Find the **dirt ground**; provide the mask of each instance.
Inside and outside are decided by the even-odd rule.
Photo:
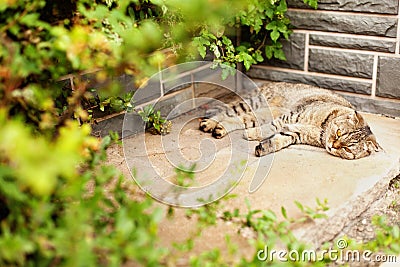
[[[371,219],[376,215],[384,215],[390,224],[400,224],[400,179],[398,175],[387,185],[387,189],[357,217],[347,221],[342,230],[337,233],[337,237],[347,236],[361,242],[365,242],[374,238],[375,230]],[[213,160],[214,168],[208,168],[196,178],[196,185],[203,185],[213,182],[213,172],[219,172],[225,169],[230,145],[228,138],[215,143],[206,143],[200,146],[198,140],[207,139],[209,134],[201,132],[197,128],[198,120],[179,120],[175,121],[175,127],[179,128],[178,140],[169,139],[168,143],[178,142],[181,153],[188,160],[195,160],[203,157],[202,152],[205,149],[219,151]],[[254,252],[248,241],[253,235],[243,230],[241,235],[237,235],[238,229],[220,220],[216,227],[208,229],[208,233],[203,233],[201,237],[209,242],[200,241],[191,253],[195,254],[215,248],[223,249],[225,245],[224,236],[228,233],[234,237],[234,242],[240,246],[242,252],[237,257],[252,255]],[[175,169],[165,166],[166,154],[171,153],[175,148],[161,146],[163,137],[146,133],[146,150],[142,150],[139,146],[135,151],[135,162],[142,157],[149,157],[153,165],[162,175],[169,176],[172,183]],[[187,219],[184,209],[178,209],[173,220],[166,220],[159,226],[161,245],[169,247],[173,242],[182,242],[188,237],[195,226],[195,221]],[[121,145],[113,145],[107,151],[109,158],[109,163],[119,168],[127,179],[130,188],[129,192],[134,199],[142,198],[144,194],[131,179],[131,175],[125,160],[126,153]],[[280,154],[281,158],[279,161],[290,158],[292,152],[303,157],[313,155],[317,157],[326,156],[324,151],[316,150],[306,147],[290,149]],[[256,208],[262,208],[262,204],[257,207],[257,202],[264,204],[269,201],[271,205],[276,206],[275,200],[279,205],[282,200],[278,194],[274,194],[275,190],[273,186],[271,190],[264,193],[271,198],[255,198]],[[235,201],[226,203],[233,206],[244,206],[243,197]],[[242,148],[243,152],[253,154],[254,144]],[[275,182],[269,178],[269,182],[277,184],[279,189],[288,185],[284,182],[279,182],[280,179]],[[364,263],[358,266],[378,266],[380,264],[369,263]],[[162,208],[167,214],[167,206],[156,202],[158,206]],[[291,171],[298,172],[303,167],[296,167]],[[289,209],[290,214],[296,214],[293,208]],[[311,193],[306,191],[303,197]],[[237,133],[239,138],[243,133]],[[289,168],[284,164],[282,168]],[[330,184],[335,180],[329,180]],[[293,201],[290,197],[287,201]],[[206,162],[208,158],[203,158]]]
[[[366,242],[374,239],[376,230],[372,222],[373,216],[385,216],[389,225],[400,225],[400,175],[391,181],[382,197],[373,202],[365,211],[353,220],[349,220],[341,232],[337,235],[338,237],[347,236],[360,242]],[[234,237],[233,242],[242,246],[241,248],[242,254],[237,256],[240,258],[244,254],[248,256],[255,252],[248,242],[254,235],[250,232],[242,229],[241,234],[237,235],[238,229],[221,221],[217,223],[223,227],[208,228],[208,236],[216,236],[215,241],[200,245],[192,251],[191,255],[197,255],[203,251],[215,248],[224,248],[225,243],[221,241],[221,230],[226,232],[222,234],[229,234]],[[178,210],[175,215],[177,221],[170,221],[171,227],[161,227],[160,232],[162,246],[170,247],[175,242],[184,242],[185,238],[189,235],[190,229],[194,229],[194,220],[185,221],[185,226],[179,225],[182,223],[182,219],[185,215],[184,210]],[[130,175],[123,157],[123,150],[121,145],[113,145],[107,151],[109,158],[109,163],[119,167],[120,169],[128,179]],[[135,199],[143,199],[144,193],[130,180],[128,180],[129,193]],[[360,267],[367,266],[375,267],[382,265],[380,263],[362,262],[357,263],[352,262],[350,266]],[[182,267],[186,265],[187,261],[183,259],[176,261],[181,263]],[[342,266],[342,263],[330,264],[330,266]],[[166,206],[162,204],[156,206],[164,207],[166,213]],[[387,265],[391,267],[397,265]]]
[[[400,224],[400,178],[392,176],[392,172],[399,173],[400,120],[367,114],[367,120],[386,152],[356,161],[347,161],[327,154],[325,150],[306,146],[295,146],[265,157],[260,161],[254,155],[254,147],[259,143],[246,141],[242,138],[243,132],[237,131],[222,139],[218,140],[198,130],[198,118],[202,115],[189,112],[173,120],[173,131],[167,136],[156,136],[148,133],[123,139],[124,145],[113,145],[107,150],[109,163],[117,167],[125,175],[129,194],[135,199],[142,199],[145,195],[132,178],[131,171],[138,176],[147,176],[148,163],[155,172],[169,182],[176,183],[177,176],[176,169],[182,160],[187,163],[197,162],[196,170],[201,169],[196,175],[193,186],[207,186],[220,178],[217,174],[224,173],[233,159],[247,163],[244,167],[238,164],[231,176],[244,172],[240,182],[232,192],[240,197],[224,202],[224,209],[235,209],[246,210],[245,199],[249,199],[253,209],[271,209],[279,215],[281,206],[285,207],[290,217],[296,218],[301,215],[293,201],[298,200],[303,204],[311,207],[315,206],[315,199],[327,198],[333,211],[329,216],[335,216],[347,205],[355,205],[355,209],[348,212],[357,214],[353,216],[344,215],[345,223],[339,228],[329,225],[329,219],[325,224],[330,229],[323,229],[334,234],[326,240],[347,236],[361,242],[365,242],[374,238],[375,230],[371,219],[376,215],[385,216],[389,224]],[[253,255],[255,249],[249,245],[249,240],[254,236],[251,232],[241,231],[241,235],[237,235],[238,229],[220,219],[216,226],[207,229],[195,245],[191,253],[195,254],[216,248],[226,249],[225,237],[228,233],[240,250],[237,257]],[[173,219],[166,219],[161,222],[159,228],[160,244],[170,248],[174,242],[184,242],[192,233],[197,221],[188,219],[184,209],[177,209]],[[263,165],[268,173],[267,179],[257,192],[249,194],[248,189],[259,165]],[[379,180],[384,188],[365,197]],[[156,202],[156,206],[162,208],[167,218],[168,206],[160,202]],[[362,263],[358,266],[380,266],[373,263]],[[359,198],[365,202],[358,203]]]

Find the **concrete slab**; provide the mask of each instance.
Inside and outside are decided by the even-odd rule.
[[[124,140],[127,163],[130,168],[137,167],[144,158],[152,163],[155,170],[169,181],[174,182],[174,170],[177,163],[166,155],[177,152],[180,158],[190,163],[200,159],[204,161],[203,170],[196,173],[195,186],[211,184],[226,168],[231,159],[246,160],[247,164],[241,180],[232,191],[237,197],[224,201],[223,211],[237,208],[246,212],[245,198],[249,201],[253,209],[270,209],[279,214],[282,206],[286,208],[289,217],[297,218],[302,215],[293,201],[298,201],[304,205],[313,207],[317,198],[328,200],[329,207],[328,218],[296,227],[296,235],[317,247],[324,242],[333,240],[348,221],[362,213],[372,202],[383,194],[390,180],[400,173],[400,120],[369,114],[363,114],[385,152],[377,153],[362,159],[351,161],[332,156],[323,149],[306,146],[293,146],[268,156],[271,164],[266,180],[255,193],[249,193],[249,186],[258,168],[259,159],[254,156],[254,148],[258,142],[248,142],[241,139],[242,132],[238,131],[223,139],[217,140],[198,130],[198,121],[192,118],[202,115],[190,114],[176,118],[173,122],[171,137],[166,143],[164,137],[147,134],[138,137],[132,136]],[[191,253],[196,253],[217,248],[226,251],[225,237],[228,233],[232,237],[232,241],[240,248],[237,257],[250,257],[254,251],[244,236],[236,234],[238,230],[233,225],[218,219],[217,225],[205,231],[196,240],[195,248]],[[195,220],[187,217],[184,209],[178,209],[172,219],[165,218],[159,226],[159,235],[162,245],[172,247],[173,242],[181,242],[188,238],[196,231]],[[129,180],[129,171],[121,163],[123,154],[120,148],[113,147],[109,151],[110,162],[116,162]],[[241,152],[232,154],[230,149],[238,144]],[[167,212],[167,208],[163,203],[157,204]],[[246,158],[235,158],[239,155],[246,155]],[[265,172],[270,166],[263,166]],[[141,142],[146,142],[145,150]]]

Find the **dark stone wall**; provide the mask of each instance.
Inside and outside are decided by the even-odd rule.
[[[318,9],[321,10],[346,11],[351,12],[376,13],[381,14],[391,14],[396,15],[398,12],[398,0],[385,0],[381,1],[373,0],[318,0]],[[294,0],[287,0],[288,5],[292,7],[309,9],[311,8],[302,2],[304,1]]]
[[[310,49],[309,54],[309,59],[308,70],[314,72],[333,74],[363,78],[372,78],[373,57],[372,55],[335,51],[315,49]]]
[[[294,10],[288,11],[288,16],[291,20],[294,27],[298,29],[314,30],[321,31],[369,35],[391,37],[396,37],[397,25],[397,17],[389,17],[353,14],[346,14],[323,12],[321,13],[312,11]]]
[[[400,99],[400,58],[394,58],[382,56],[380,58],[379,56],[378,73],[377,86],[376,95],[378,96],[394,98]]]
[[[265,63],[268,65],[274,66],[283,67],[294,69],[303,70],[304,66],[304,56],[305,51],[304,47],[305,41],[305,34],[299,33],[294,33],[290,36],[289,41],[283,40],[283,50],[287,59],[288,60],[284,61],[277,59],[273,59]]]
[[[346,49],[350,49],[372,51],[391,53],[395,53],[396,40],[367,39],[365,38],[356,36],[352,37],[346,37],[325,35],[311,34],[310,35],[309,45],[313,45],[327,47],[333,47]]]
[[[289,41],[284,42],[283,47],[288,61],[273,60],[265,62],[261,65],[253,67],[248,73],[249,77],[278,81],[301,82],[339,91],[343,94],[360,110],[400,117],[400,64],[399,43],[400,37],[398,32],[399,0],[318,0],[318,10],[312,9],[299,0],[287,0],[289,7],[288,15],[294,27],[294,32]]]

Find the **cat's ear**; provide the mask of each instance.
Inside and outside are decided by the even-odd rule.
[[[383,149],[378,143],[376,140],[376,137],[372,134],[370,135],[366,138],[367,143],[372,145],[372,146],[376,152],[383,151]]]
[[[365,125],[365,123],[364,119],[361,114],[360,114],[356,111],[355,110],[355,115],[356,125],[357,125],[361,127]]]

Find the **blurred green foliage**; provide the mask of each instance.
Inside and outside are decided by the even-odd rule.
[[[285,16],[287,9],[286,0],[247,0],[243,1],[225,0],[189,0],[185,1],[173,0],[101,0],[95,1],[81,0],[77,1],[69,0],[61,2],[53,1],[5,0],[0,2],[0,95],[3,103],[23,113],[32,123],[39,124],[43,117],[49,120],[48,124],[58,124],[54,116],[66,110],[72,104],[67,101],[71,95],[60,89],[56,81],[68,74],[77,74],[83,71],[100,71],[99,80],[124,74],[134,75],[139,85],[162,67],[182,61],[209,54],[216,64],[224,64],[234,67],[241,62],[247,70],[251,65],[273,57],[284,60],[281,39],[287,39],[291,32],[289,20]],[[104,101],[99,101],[98,105],[104,107]],[[85,96],[85,89],[78,94]],[[238,35],[247,37],[240,39]],[[229,69],[223,74],[228,75]]]
[[[76,121],[69,121],[59,131],[59,135],[51,141],[45,136],[36,134],[21,119],[8,119],[3,109],[0,115],[0,150],[0,207],[0,266],[96,266],[101,265],[119,266],[128,260],[151,266],[158,262],[164,251],[155,247],[157,228],[161,213],[157,210],[149,212],[151,201],[140,202],[130,199],[127,194],[129,190],[122,184],[123,178],[113,167],[104,165],[105,155],[104,149],[110,144],[112,138],[106,137],[101,141],[89,135],[90,129],[88,125],[79,126]]]
[[[281,41],[291,35],[290,22],[285,16],[287,9],[285,0],[167,0],[67,0],[63,1],[37,0],[0,0],[0,266],[120,266],[127,263],[149,266],[162,266],[169,252],[157,243],[157,226],[163,215],[148,199],[140,201],[130,198],[137,193],[123,182],[123,178],[114,167],[105,164],[106,157],[105,150],[112,142],[111,137],[98,139],[90,135],[90,126],[81,122],[90,120],[91,115],[82,103],[97,105],[100,110],[108,108],[118,111],[128,108],[131,95],[118,96],[115,90],[118,86],[111,82],[94,96],[89,83],[79,74],[96,71],[95,79],[101,82],[122,74],[133,75],[139,85],[160,68],[189,59],[210,55],[216,64],[235,66],[239,62],[247,69],[253,64],[272,58],[284,59]],[[249,208],[248,214],[241,214],[238,210],[223,213],[222,219],[240,223],[256,232],[255,247],[280,241],[291,247],[305,248],[287,231],[288,221],[280,222],[272,211],[254,211]],[[215,203],[189,212],[188,217],[197,217],[200,228],[215,224],[219,218]],[[217,249],[191,259],[192,266],[219,264],[227,264]],[[385,246],[392,240],[398,241],[399,229],[383,227],[374,246]],[[325,203],[318,203],[321,208],[314,210],[297,203],[298,207],[305,212],[305,219],[314,219],[324,216],[319,213],[325,209]],[[182,184],[193,179],[193,169],[176,171]],[[240,266],[263,265],[254,258],[250,261],[243,259]],[[180,247],[188,251],[194,246],[192,238]],[[316,7],[316,0],[305,0],[311,6]],[[398,252],[398,246],[391,246],[392,251]],[[238,42],[240,34],[246,42]],[[288,216],[282,208],[283,217]]]

